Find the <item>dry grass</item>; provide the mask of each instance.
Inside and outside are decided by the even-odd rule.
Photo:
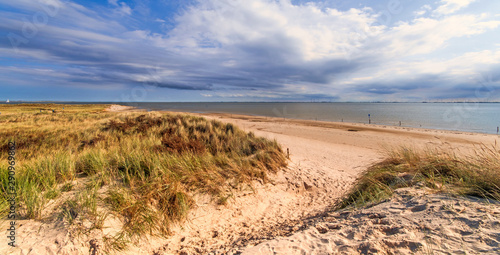
[[[5,192],[8,175],[7,166],[8,141],[15,141],[17,146],[16,156],[17,164],[16,173],[19,210],[21,218],[40,219],[51,215],[44,215],[44,209],[49,201],[63,197],[58,218],[72,223],[79,220],[91,219],[93,228],[101,229],[107,216],[101,209],[110,211],[122,220],[123,226],[118,235],[106,238],[114,248],[123,248],[125,242],[146,233],[163,235],[168,234],[171,223],[184,219],[193,202],[191,195],[195,192],[210,193],[219,204],[225,204],[233,189],[257,179],[266,181],[268,172],[275,172],[286,164],[286,159],[278,143],[254,136],[239,129],[233,125],[182,114],[138,113],[112,113],[103,111],[106,106],[90,106],[66,105],[64,111],[60,105],[12,105],[1,107],[0,154],[0,180],[3,192],[0,198],[1,212],[7,212]],[[62,109],[54,111],[38,111],[55,107]]]
[[[403,187],[409,187],[418,183],[441,192],[447,192],[460,195],[467,195],[500,200],[500,150],[495,147],[483,146],[475,150],[475,155],[465,156],[458,156],[451,152],[442,152],[435,150],[417,151],[413,149],[403,148],[390,152],[386,160],[373,166],[363,173],[351,190],[337,206],[337,209],[353,206],[361,206],[386,199],[392,195],[395,189]]]

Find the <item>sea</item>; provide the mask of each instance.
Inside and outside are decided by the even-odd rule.
[[[57,103],[68,103],[72,104],[81,103],[87,104],[96,103],[109,103],[133,106],[151,111],[156,110],[162,110],[199,113],[218,113],[239,114],[297,119],[339,122],[366,123],[382,125],[422,128],[493,134],[498,134],[500,123],[500,103],[480,103],[476,102],[456,103],[361,103],[355,102],[349,103],[331,102],[318,103],[296,102],[153,102],[120,102],[53,102]],[[15,104],[21,102],[10,102]]]
[[[162,110],[199,113],[220,113],[239,114],[297,119],[339,122],[366,123],[384,125],[436,129],[471,132],[497,134],[500,123],[500,103],[479,103],[475,102],[461,103],[336,103],[315,103],[293,102],[289,103],[273,102],[266,103],[258,102],[227,102],[191,103],[128,103],[127,105],[149,110]]]

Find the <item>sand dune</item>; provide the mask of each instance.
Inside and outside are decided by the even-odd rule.
[[[499,136],[457,132],[378,126],[363,124],[335,123],[221,114],[205,114],[206,117],[234,123],[245,130],[277,141],[290,152],[290,165],[272,177],[270,183],[257,183],[234,192],[227,206],[216,205],[209,198],[201,195],[196,197],[196,207],[190,212],[187,222],[175,228],[172,238],[146,238],[120,254],[348,254],[367,254],[377,251],[381,254],[402,254],[430,250],[446,254],[462,251],[472,253],[480,251],[496,253],[500,240],[499,207],[495,204],[490,205],[468,199],[423,194],[425,189],[403,190],[389,202],[355,212],[330,212],[330,208],[349,188],[360,173],[372,164],[382,160],[386,148],[409,145],[419,148],[431,147],[443,149],[453,148],[465,153],[482,144],[495,144]],[[97,254],[95,247],[99,242],[100,233],[94,233],[90,236],[73,236],[61,226],[30,221],[21,221],[18,236],[19,247],[13,250],[0,246],[1,254]]]
[[[498,136],[446,131],[377,126],[361,124],[350,124],[295,120],[285,120],[276,118],[256,117],[217,114],[207,116],[234,123],[248,131],[254,132],[258,135],[277,140],[291,152],[291,164],[285,174],[295,173],[296,180],[307,182],[296,185],[304,191],[286,199],[279,197],[277,201],[310,201],[302,204],[280,204],[279,212],[294,211],[302,211],[304,216],[297,218],[292,214],[286,215],[295,221],[297,226],[291,227],[292,231],[276,235],[289,235],[299,229],[308,228],[289,237],[266,241],[270,236],[257,236],[250,242],[230,243],[229,247],[214,250],[214,253],[275,254],[371,254],[377,249],[381,254],[413,253],[417,250],[430,249],[435,247],[425,243],[425,232],[407,222],[402,225],[385,224],[387,228],[403,228],[407,225],[415,228],[406,238],[410,240],[419,235],[417,242],[425,244],[403,246],[398,235],[387,235],[386,239],[376,236],[369,238],[374,229],[361,230],[357,235],[357,226],[361,226],[372,218],[362,211],[351,213],[357,220],[349,221],[350,217],[341,218],[346,215],[328,211],[341,195],[346,192],[357,176],[370,165],[383,159],[386,150],[397,146],[412,146],[418,148],[454,149],[467,154],[482,144],[495,145]],[[407,194],[391,202],[372,208],[373,212],[392,212],[388,208],[397,207],[403,212],[415,212],[423,199],[430,202],[428,207],[435,211],[423,211],[410,217],[421,217],[430,219],[428,225],[436,227],[450,220],[440,217],[447,213],[445,209],[434,210],[437,208],[444,208],[451,203],[473,203],[479,208],[483,208],[469,214],[462,212],[462,217],[472,219],[476,217],[485,216],[483,205],[479,203],[457,198],[447,198],[447,201],[439,202],[434,196],[425,197],[421,191],[408,190],[400,192]],[[326,226],[330,215],[344,215],[333,222],[347,227],[342,231],[352,231],[343,236],[347,232],[333,233],[331,239],[317,232],[331,232]],[[271,223],[276,208],[268,207],[266,217]],[[450,241],[442,240],[444,247],[459,247],[457,242]],[[399,218],[403,213],[380,216],[387,218]],[[395,243],[391,245],[377,243],[377,238]],[[468,251],[474,251],[480,244],[468,245]],[[267,192],[270,200],[275,199],[274,192]],[[490,239],[497,233],[499,229],[492,229]],[[482,248],[493,252],[494,246],[487,246]],[[496,218],[487,224],[495,226]],[[498,205],[491,205],[492,210],[498,210]],[[247,228],[236,227],[237,231]],[[250,246],[263,242],[254,248]],[[414,191],[415,196],[407,196]],[[247,236],[239,237],[245,241]],[[234,231],[230,227],[227,232]],[[289,183],[294,178],[288,178]],[[318,231],[315,224],[319,224]],[[336,239],[335,235],[341,236]]]

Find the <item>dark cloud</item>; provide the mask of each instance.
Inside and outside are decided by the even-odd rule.
[[[156,86],[166,88],[176,89],[183,90],[210,90],[214,87],[213,86],[212,84],[192,84],[172,83],[157,83],[153,82],[149,84]]]

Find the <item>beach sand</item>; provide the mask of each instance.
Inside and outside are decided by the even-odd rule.
[[[414,254],[500,254],[500,207],[498,202],[488,201],[470,197],[459,197],[442,194],[433,194],[430,190],[414,188],[400,188],[390,200],[371,207],[352,211],[329,212],[310,220],[307,229],[296,233],[288,237],[280,237],[270,241],[266,241],[254,247],[240,249],[243,255],[262,254]]]
[[[116,105],[112,105],[108,108],[104,110],[110,112],[121,112],[134,111],[138,111],[139,109],[134,108],[136,107],[128,106]]]
[[[498,205],[437,194],[425,195],[426,188],[404,190],[388,202],[356,212],[331,212],[332,207],[367,167],[384,159],[386,150],[400,146],[419,148],[453,149],[461,153],[467,154],[483,145],[494,146],[499,138],[495,135],[346,123],[339,123],[224,114],[203,114],[204,117],[232,123],[245,130],[270,139],[276,139],[290,155],[289,166],[271,177],[269,183],[256,182],[233,192],[226,205],[216,205],[208,196],[196,195],[196,207],[192,209],[186,222],[174,228],[173,235],[168,238],[150,238],[141,241],[120,254],[361,254],[369,254],[377,251],[381,254],[410,254],[431,249],[444,252],[465,251],[472,253],[481,250],[496,253],[500,239],[500,210]],[[8,250],[14,254],[88,254],[95,251],[96,238],[86,237],[75,238],[63,228],[32,221],[22,221],[18,233],[19,248],[11,250],[1,245],[0,253],[5,255]],[[113,229],[112,224],[108,224],[107,232]]]
[[[432,195],[423,195],[429,191],[412,189],[403,191],[404,195],[370,209],[370,213],[356,212],[336,218],[338,213],[330,212],[331,207],[341,195],[346,192],[359,174],[369,166],[384,159],[387,151],[402,146],[424,149],[453,150],[459,154],[470,155],[482,145],[494,146],[500,137],[494,135],[449,131],[373,125],[354,123],[340,123],[222,114],[210,114],[204,116],[233,123],[246,130],[271,139],[276,139],[284,148],[290,151],[290,164],[284,174],[290,174],[289,179],[303,182],[299,187],[302,192],[298,192],[287,198],[291,203],[282,205],[275,217],[286,212],[290,218],[299,223],[294,229],[306,228],[288,237],[280,237],[269,241],[262,237],[263,242],[255,247],[247,247],[259,242],[254,240],[238,247],[225,250],[235,253],[252,254],[369,254],[377,252],[381,254],[410,254],[420,250],[435,250],[437,255],[445,247],[472,252],[482,250],[492,253],[500,240],[499,215],[485,212],[500,212],[498,205],[478,202],[470,202],[466,199],[451,198],[441,201]],[[381,213],[380,218],[392,219],[387,223],[374,227],[360,227],[373,221],[372,213]],[[462,211],[454,218],[444,216],[449,214],[446,206],[454,204],[463,205],[454,207]],[[399,229],[407,231],[404,235],[397,233],[384,234],[381,229]],[[416,224],[412,221],[405,221],[405,217],[413,218],[417,222],[425,218],[425,224]],[[473,228],[479,218],[482,218],[481,228]],[[310,217],[294,218],[299,211]],[[459,241],[462,236],[469,238],[467,242]],[[466,203],[471,210],[461,210]],[[408,240],[419,244],[405,245]],[[412,215],[416,208],[425,208]],[[330,227],[334,224],[343,228]],[[466,236],[473,232],[476,236]],[[274,209],[269,208],[267,215]],[[440,235],[444,232],[452,235]],[[395,211],[389,208],[400,208]]]

